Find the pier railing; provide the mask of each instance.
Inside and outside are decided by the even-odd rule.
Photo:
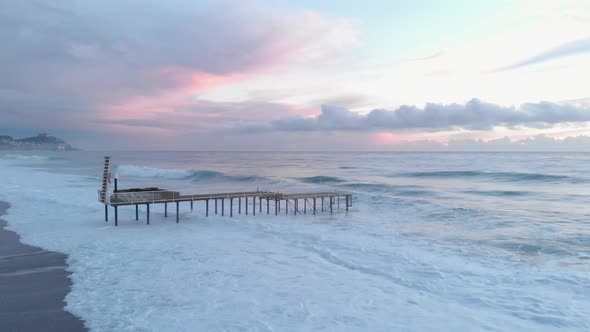
[[[181,196],[179,192],[173,191],[141,191],[137,192],[128,192],[114,193],[110,195],[110,205],[123,204],[143,204],[150,203],[173,202],[179,200]]]
[[[241,192],[221,193],[205,194],[187,195],[183,195],[175,191],[168,191],[159,190],[155,191],[147,191],[125,192],[112,193],[109,197],[107,194],[108,204],[113,205],[130,205],[137,204],[158,203],[182,201],[194,201],[205,200],[226,199],[250,197],[262,197],[267,198],[274,197],[281,194],[268,191],[257,191]],[[99,190],[98,196],[101,197],[102,192]]]

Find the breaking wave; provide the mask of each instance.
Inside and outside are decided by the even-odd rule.
[[[2,159],[11,160],[27,160],[25,161],[31,160],[35,161],[40,160],[46,160],[59,159],[46,156],[34,155],[13,154],[6,154],[4,155],[0,155],[1,160]]]
[[[253,182],[263,179],[256,176],[237,176],[227,175],[221,172],[210,170],[171,169],[147,167],[148,166],[124,165],[117,166],[117,172],[121,175],[126,176],[146,178],[172,179],[177,180],[204,181],[218,179],[223,179],[241,182]]]

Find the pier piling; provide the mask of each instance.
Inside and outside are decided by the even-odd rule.
[[[330,197],[330,213],[333,213],[333,203],[334,197]]]
[[[221,200],[220,214],[225,217],[225,200],[229,199],[229,216],[233,218],[233,200],[238,198],[238,212],[241,213],[242,198],[244,198],[245,212],[247,216],[251,207],[253,217],[257,212],[263,214],[263,200],[266,200],[266,213],[270,215],[270,202],[274,199],[274,214],[278,215],[281,211],[281,203],[284,201],[285,215],[289,215],[291,207],[293,215],[307,214],[308,204],[314,215],[318,212],[317,202],[322,204],[322,211],[329,209],[330,213],[335,213],[334,208],[339,206],[340,195],[345,198],[347,212],[352,205],[352,194],[344,192],[318,192],[287,194],[264,191],[241,192],[192,195],[181,195],[180,193],[162,190],[141,190],[141,188],[134,188],[127,190],[121,190],[111,195],[109,199],[104,199],[105,211],[105,221],[108,221],[109,205],[113,206],[115,215],[115,226],[118,226],[118,206],[135,206],[135,220],[139,220],[139,205],[146,204],[146,223],[150,225],[150,204],[164,204],[164,217],[168,218],[168,203],[176,203],[176,223],[180,222],[180,202],[190,202],[192,213],[195,209],[194,205],[195,201],[205,201],[205,216],[209,216],[210,201],[214,200],[214,213],[219,214],[219,200]],[[300,203],[303,203],[303,209],[300,211]],[[248,201],[252,197],[252,204]]]

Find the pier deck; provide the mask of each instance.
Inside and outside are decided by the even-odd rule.
[[[252,215],[256,215],[256,209],[258,204],[258,212],[263,214],[263,208],[269,214],[273,213],[277,216],[283,208],[286,214],[303,214],[310,213],[315,214],[319,211],[329,210],[332,214],[335,205],[340,208],[342,198],[346,211],[352,206],[352,194],[347,192],[323,192],[293,193],[289,194],[267,191],[232,192],[205,194],[184,195],[174,191],[158,190],[151,191],[120,191],[113,193],[105,203],[105,221],[108,221],[108,205],[113,206],[115,214],[115,225],[118,226],[118,206],[136,206],[136,220],[139,220],[138,205],[147,205],[147,225],[150,220],[150,205],[163,203],[165,216],[168,217],[168,203],[176,203],[176,222],[179,223],[179,206],[181,202],[190,202],[191,211],[195,210],[195,202],[203,201],[205,205],[205,216],[209,216],[211,200],[213,204],[213,212],[225,216],[226,212],[226,203],[229,203],[229,216],[233,217],[235,210],[233,201],[237,200],[237,211],[240,215],[244,211],[247,216],[250,210]]]
[[[256,203],[258,199],[258,212],[263,213],[263,202],[267,203],[265,209],[267,214],[271,214],[271,204],[273,207],[272,211],[277,216],[283,207],[286,214],[310,213],[315,214],[319,211],[329,210],[332,214],[335,205],[339,209],[342,197],[347,212],[352,205],[352,194],[347,192],[319,192],[297,193],[284,193],[268,191],[252,191],[186,195],[179,192],[152,187],[148,188],[132,188],[121,190],[117,190],[117,178],[115,184],[114,192],[109,196],[110,172],[110,157],[105,156],[102,185],[102,189],[98,193],[98,200],[105,205],[105,221],[108,221],[108,207],[113,206],[115,215],[115,226],[118,226],[118,208],[122,206],[135,206],[135,219],[139,221],[139,205],[147,206],[146,223],[150,224],[150,206],[156,204],[164,204],[164,216],[168,217],[168,203],[176,203],[176,222],[179,223],[179,207],[181,202],[190,202],[191,213],[195,207],[195,202],[203,201],[205,205],[205,216],[209,216],[210,202],[214,203],[214,213],[218,215],[219,207],[222,217],[226,213],[225,208],[226,202],[229,202],[229,216],[232,217],[234,213],[234,200],[237,200],[238,214],[242,214],[242,205],[244,205],[244,212],[248,216],[250,207],[252,215],[256,214]],[[304,207],[299,207],[302,202]]]

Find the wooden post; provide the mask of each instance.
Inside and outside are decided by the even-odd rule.
[[[146,204],[147,208],[147,214],[146,212],[147,217],[146,219],[147,221],[148,226],[150,223],[150,204]]]
[[[321,197],[321,202],[322,206],[321,210],[324,211],[324,197]]]
[[[165,216],[167,219],[167,202],[163,204],[165,204]]]
[[[294,215],[296,215],[298,210],[298,201],[300,200],[296,199],[294,201]]]
[[[340,196],[338,196],[337,199],[337,206],[339,210],[340,207]]]
[[[208,217],[209,213],[209,199],[206,199],[206,217]]]
[[[223,197],[221,200],[221,215],[224,216],[224,203],[225,199]]]
[[[108,222],[108,206],[109,205],[105,204],[105,222]]]
[[[267,216],[269,214],[270,204],[269,205],[269,200],[267,197],[266,201],[267,199]]]
[[[313,200],[313,215],[317,214],[316,213],[316,197],[314,197]]]
[[[253,206],[252,210],[253,212],[253,216],[255,216],[256,210],[256,197],[253,197]]]
[[[234,197],[230,198],[230,217],[233,217],[233,198]]]
[[[136,222],[138,219],[138,204],[135,204],[135,209],[136,207],[135,211],[136,209]]]
[[[218,199],[215,199],[215,214],[219,213],[217,212],[217,208],[218,204],[216,203],[218,203]]]
[[[238,197],[238,213],[241,214],[241,197]]]
[[[278,215],[278,199],[275,198],[275,215]]]
[[[180,202],[176,201],[176,223],[179,223],[179,203]]]
[[[285,199],[286,203],[285,208],[287,216],[288,214],[288,210],[289,200],[287,199]]]
[[[335,198],[331,196],[330,199],[330,213],[333,213],[333,198]]]
[[[304,198],[304,214],[306,214],[307,199],[308,198]]]
[[[118,206],[114,206],[115,212],[115,226],[118,226]]]
[[[350,197],[346,196],[346,211],[348,211],[349,207],[349,198]]]
[[[191,212],[193,212],[193,204],[194,202],[191,198]]]
[[[259,197],[259,213],[262,213],[262,197]]]
[[[245,198],[245,214],[248,215],[248,198],[247,196],[243,197]]]

